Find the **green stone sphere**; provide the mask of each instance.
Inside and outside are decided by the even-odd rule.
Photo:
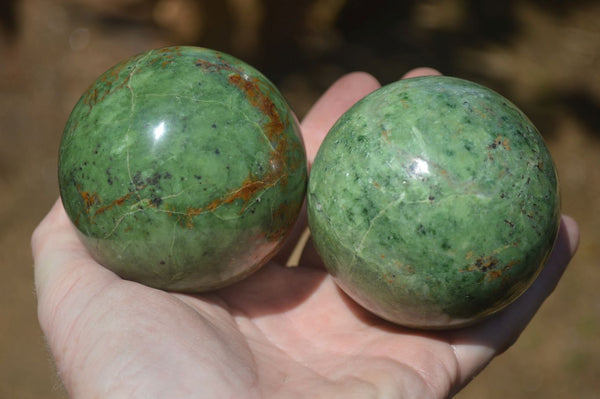
[[[440,329],[464,326],[475,322],[503,308],[525,291],[539,273],[553,246],[559,226],[559,193],[557,175],[552,159],[540,134],[523,113],[502,96],[478,84],[451,77],[429,76],[398,81],[373,92],[345,113],[332,128],[319,150],[311,170],[307,194],[309,222],[314,242],[328,269],[340,287],[359,304],[384,319],[413,328]]]
[[[254,68],[226,54],[197,47],[170,47],[146,52],[125,60],[102,74],[83,95],[74,108],[65,127],[59,153],[59,187],[65,210],[80,233],[83,242],[97,261],[124,278],[162,289],[185,292],[199,292],[215,289],[239,280],[256,270],[275,254],[296,220],[305,195],[307,176],[306,158],[297,120],[283,97],[271,82]]]

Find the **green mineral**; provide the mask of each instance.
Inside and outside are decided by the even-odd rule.
[[[525,115],[504,97],[478,84],[451,77],[429,76],[398,81],[378,90],[361,100],[338,120],[325,139],[312,166],[307,194],[309,222],[315,244],[329,271],[343,290],[360,305],[385,319],[405,326],[429,329],[457,327],[475,322],[503,308],[525,291],[538,274],[552,248],[559,225],[559,194],[557,176],[553,161],[541,136]]]
[[[98,262],[125,278],[163,289],[190,292],[211,290],[239,280],[261,266],[277,251],[296,219],[304,198],[306,183],[306,161],[298,124],[285,100],[271,82],[251,66],[223,53],[195,47],[169,47],[140,54],[121,62],[101,75],[83,95],[72,111],[64,130],[59,157],[59,186],[64,207],[90,253]]]

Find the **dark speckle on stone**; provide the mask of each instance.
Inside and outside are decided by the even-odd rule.
[[[144,180],[147,185],[150,185],[160,187],[160,185],[159,185],[161,177],[163,177],[158,171],[151,176]]]
[[[142,176],[140,171],[137,171],[132,178],[133,182],[136,187],[142,186],[143,184]]]
[[[158,207],[162,204],[163,201],[162,198],[153,196],[150,201],[153,206]]]

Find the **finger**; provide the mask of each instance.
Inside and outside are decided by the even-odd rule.
[[[362,72],[356,72],[344,76],[334,83],[313,106],[302,122],[302,128],[309,164],[312,164],[321,143],[328,132],[339,117],[358,101],[368,94],[382,86],[372,75]],[[320,268],[324,266],[320,257],[317,253],[311,237],[303,251],[299,263],[304,266],[316,267]],[[417,68],[406,73],[402,78],[430,75],[441,75],[437,70],[430,68]],[[300,234],[301,228],[292,236],[295,243]]]
[[[377,80],[371,75],[364,72],[355,72],[346,75],[337,80],[317,101],[309,111],[302,122],[302,131],[306,147],[307,157],[311,165],[321,143],[329,130],[341,115],[359,100],[381,86]]]
[[[344,76],[334,83],[322,97],[318,100],[305,117],[302,123],[303,134],[307,148],[307,154],[311,164],[320,144],[327,133],[340,116],[356,102],[381,86],[377,79],[365,72],[355,72]],[[412,70],[403,75],[403,79],[421,76],[436,75],[441,75],[441,73],[435,69],[426,67],[420,67]]]
[[[426,67],[419,67],[421,68],[416,68],[408,72],[404,75],[403,75],[402,79],[407,79],[416,77],[427,76],[436,76],[443,75],[437,70],[432,68]]]
[[[62,309],[64,314],[78,314],[77,309],[85,305],[86,298],[111,281],[118,280],[117,276],[93,261],[85,247],[81,243],[74,228],[64,210],[62,203],[59,199],[48,214],[33,233],[31,242],[34,261],[35,284],[38,301],[38,313],[42,327],[49,336],[55,325],[68,325],[68,321],[58,316]]]
[[[554,290],[569,263],[576,251],[579,240],[579,230],[576,222],[568,216],[563,216],[555,245],[552,252],[541,273],[528,290],[508,307],[481,324],[457,332],[454,341],[455,354],[458,361],[461,376],[464,382],[479,371],[495,356],[503,352],[513,344],[541,306],[545,300]]]
[[[337,80],[317,101],[309,111],[302,122],[302,130],[309,166],[313,161],[319,146],[329,130],[340,116],[357,101],[374,90],[381,86],[374,77],[364,72],[355,72],[344,76]],[[296,224],[280,250],[272,259],[279,264],[288,264],[289,257],[306,228],[306,206],[304,205]]]

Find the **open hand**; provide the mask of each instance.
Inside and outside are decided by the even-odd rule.
[[[215,292],[199,295],[169,293],[124,280],[95,262],[80,242],[59,200],[36,230],[32,238],[39,319],[66,390],[75,398],[445,398],[458,391],[495,357],[513,343],[554,288],[574,253],[578,242],[578,227],[571,218],[563,216],[555,248],[542,273],[527,292],[507,308],[481,323],[464,329],[444,332],[424,332],[401,328],[373,316],[355,304],[338,289],[321,265],[312,245],[306,246],[298,267],[289,268],[282,266],[307,222],[303,215],[290,242],[274,260],[246,280]],[[323,138],[338,117],[356,101],[380,86],[371,75],[355,73],[340,78],[317,102],[301,124],[310,163]],[[410,72],[410,76],[437,73],[426,68]]]

